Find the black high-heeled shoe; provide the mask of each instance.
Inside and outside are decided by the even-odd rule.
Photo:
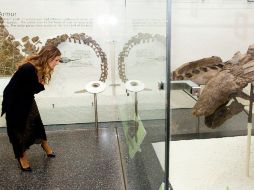
[[[47,157],[51,158],[55,158],[56,156],[57,155],[53,152],[49,154],[47,154]],[[42,149],[46,152],[46,151],[42,144],[41,145]]]
[[[23,167],[19,159],[18,158],[18,162],[22,171],[31,172],[32,172],[32,171],[31,167],[25,168],[23,168]]]

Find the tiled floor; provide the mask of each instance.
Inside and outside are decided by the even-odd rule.
[[[68,189],[72,190],[75,189],[90,190],[94,189],[103,190],[124,190],[124,184],[117,142],[115,135],[115,130],[112,128],[102,128],[97,135],[94,129],[80,129],[69,131],[55,131],[47,132],[49,141],[57,154],[57,158],[51,159],[47,158],[39,145],[33,145],[28,152],[31,168],[32,166],[33,172],[31,173],[25,173],[20,171],[17,161],[14,159],[11,147],[8,141],[6,134],[0,134],[1,147],[0,164],[1,169],[0,186],[0,190],[15,189]]]
[[[16,189],[23,190],[35,189],[66,190],[80,189],[83,190],[158,190],[164,179],[164,173],[159,161],[153,148],[151,143],[164,141],[165,135],[165,120],[147,120],[142,122],[146,130],[146,135],[140,147],[140,151],[136,153],[134,157],[130,158],[126,141],[123,123],[117,122],[99,123],[99,130],[98,135],[94,127],[94,123],[88,124],[56,125],[45,126],[49,142],[58,156],[54,159],[50,159],[46,157],[39,145],[33,145],[28,152],[32,173],[25,173],[20,171],[18,164],[14,157],[6,132],[6,128],[0,128],[0,190]],[[196,135],[196,130],[197,118],[192,117],[189,109],[173,110],[172,117],[172,140],[203,138],[243,135],[246,133],[246,116],[242,113],[226,122],[224,126],[214,130],[205,127],[201,118],[199,122],[200,126],[200,133]],[[130,130],[133,123],[131,122],[126,124]]]
[[[71,190],[75,189],[86,190],[150,190],[158,189],[163,179],[163,172],[152,146],[148,138],[143,143],[141,148],[142,152],[136,154],[132,160],[128,156],[128,148],[125,142],[125,139],[121,123],[100,123],[100,128],[97,134],[92,124],[61,125],[57,126],[46,126],[47,137],[50,144],[58,156],[53,159],[47,158],[39,145],[33,145],[28,151],[28,155],[33,172],[29,173],[21,172],[17,162],[14,158],[13,152],[6,133],[6,129],[2,128],[0,132],[0,169],[1,173],[0,178],[0,190],[17,189],[21,190],[34,189]]]

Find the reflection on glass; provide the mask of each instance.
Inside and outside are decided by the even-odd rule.
[[[140,91],[144,90],[145,85],[144,84],[144,83],[138,80],[130,80],[126,82],[125,86],[127,91],[134,92],[135,94],[135,108],[134,121],[133,125],[128,126],[127,122],[125,122],[124,126],[124,130],[125,138],[127,142],[129,153],[130,158],[133,158],[138,151],[141,152],[141,150],[140,146],[144,139],[146,135],[146,131],[145,129],[138,113],[138,100],[137,96]]]
[[[135,116],[134,117],[134,126],[130,126],[126,125],[124,127],[124,132],[126,140],[126,142],[128,146],[129,154],[130,158],[134,158],[135,155],[138,151],[141,152],[141,148],[140,147],[146,135],[146,131],[142,122],[140,119],[139,115]]]

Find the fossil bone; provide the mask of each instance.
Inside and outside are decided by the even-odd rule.
[[[236,101],[236,97],[240,97],[245,99],[249,99],[249,95],[242,92],[243,88],[247,86],[247,84],[254,81],[254,44],[250,45],[246,53],[242,55],[240,52],[236,52],[232,58],[226,62],[223,63],[220,58],[216,57],[212,57],[199,60],[187,63],[182,66],[174,71],[171,77],[175,80],[191,80],[199,84],[206,84],[199,98],[193,108],[193,114],[196,116],[205,116],[205,123],[208,127],[213,128],[219,127],[222,124],[228,119],[239,113],[243,110],[243,105]],[[232,98],[235,101],[231,102]]]
[[[221,71],[224,65],[221,58],[216,56],[212,56],[212,57],[205,58],[195,61],[189,62],[184,64],[173,72],[172,75],[172,79],[175,80],[190,80],[196,83],[197,84],[201,85],[205,84],[220,71]]]
[[[152,42],[156,40],[164,45],[166,45],[166,38],[163,36],[159,34],[151,35],[153,34],[145,33],[138,33],[138,34],[132,37],[131,38],[128,42],[124,44],[122,51],[119,53],[118,58],[118,66],[119,76],[121,80],[125,83],[128,80],[126,75],[125,72],[125,60],[128,56],[130,51],[134,46],[139,44],[142,43],[147,43],[151,41]]]
[[[38,36],[33,37],[30,41],[30,36],[24,36],[20,42],[15,40],[14,36],[10,35],[8,31],[4,25],[4,20],[0,15],[0,61],[1,59],[0,68],[0,76],[10,75],[14,73],[16,69],[15,64],[21,60],[24,56],[21,53],[19,47],[22,47],[23,54],[28,55],[38,52],[41,49],[37,45],[41,43]],[[55,38],[47,40],[46,45],[50,44],[53,45],[58,46],[59,44],[68,40],[71,42],[74,41],[74,43],[82,43],[82,42],[86,45],[90,46],[94,51],[97,57],[100,57],[101,61],[100,67],[101,69],[101,75],[99,80],[105,82],[108,74],[107,59],[106,55],[101,48],[98,43],[89,36],[84,33],[76,33],[69,36],[65,34],[58,36]]]
[[[193,108],[193,114],[197,116],[205,115],[206,119],[206,124],[210,127],[214,128],[223,123],[227,118],[226,114],[237,114],[244,109],[240,106],[229,106],[227,110],[224,105],[225,105],[233,98],[241,93],[244,87],[246,87],[248,83],[252,82],[254,79],[254,45],[250,45],[246,54],[242,54],[238,52],[234,55],[232,59],[226,62],[225,66],[218,74],[208,81],[202,93],[197,102]],[[226,111],[225,112],[223,117],[222,110]],[[234,111],[229,109],[234,108]]]
[[[107,58],[105,53],[96,41],[92,39],[93,38],[89,36],[84,33],[76,33],[69,36],[66,34],[61,35],[56,37],[57,38],[49,39],[47,40],[46,45],[50,44],[53,45],[57,46],[61,43],[67,41],[82,44],[82,43],[91,47],[94,51],[97,57],[100,57],[101,61],[100,67],[101,69],[101,75],[99,80],[105,82],[107,78],[108,72],[108,67]]]
[[[10,34],[9,33],[7,29],[5,28],[4,24],[4,20],[0,15],[0,61],[1,59],[0,66],[0,76],[6,76],[10,75],[14,73],[16,69],[16,65],[15,64],[20,61],[23,57],[20,53],[20,50],[18,49],[20,45],[21,44],[17,41],[16,41],[14,36]]]

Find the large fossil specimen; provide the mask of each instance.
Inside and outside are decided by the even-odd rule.
[[[6,76],[11,75],[15,72],[16,68],[16,63],[23,59],[24,57],[35,53],[40,50],[39,44],[42,44],[38,36],[36,36],[31,38],[28,36],[23,37],[20,41],[16,40],[13,35],[9,34],[8,30],[5,28],[3,19],[0,15],[0,61],[1,59],[0,66],[0,76]],[[105,53],[96,41],[91,37],[84,33],[76,33],[69,36],[66,34],[60,35],[55,38],[47,40],[45,45],[51,44],[57,46],[62,43],[66,41],[82,44],[89,46],[93,49],[97,57],[100,57],[101,62],[100,67],[101,65],[101,74],[99,80],[104,82],[107,78],[108,72],[108,67],[107,58]]]
[[[105,53],[96,41],[92,39],[93,38],[84,33],[76,33],[69,36],[66,34],[61,35],[56,37],[57,38],[49,39],[47,40],[46,45],[53,45],[57,46],[62,43],[66,41],[82,44],[86,45],[92,48],[94,51],[97,57],[100,57],[101,63],[100,65],[101,69],[100,81],[105,82],[107,78],[108,72],[108,67],[107,58]]]
[[[41,44],[41,41],[40,41],[38,36],[33,37],[30,41],[30,38],[27,36],[26,36],[21,39],[21,40],[23,44],[22,47],[22,52],[26,54],[24,55],[31,55],[36,53],[39,52],[40,48],[39,49],[38,44]]]
[[[16,41],[13,35],[9,34],[8,30],[6,29],[4,25],[4,21],[2,17],[0,17],[0,76],[6,76],[10,75],[15,72],[16,68],[15,64],[23,58],[23,57],[20,53],[19,46],[21,45],[19,41]]]
[[[27,36],[23,37],[20,41],[16,39],[13,35],[11,35],[5,27],[3,18],[0,15],[0,61],[1,59],[0,66],[0,76],[8,76],[13,74],[16,70],[16,63],[23,59],[24,57],[25,56],[33,54],[39,51],[39,49],[38,44],[42,44],[41,43],[38,36],[36,36],[31,39]]]
[[[199,60],[186,63],[181,66],[174,71],[173,70],[172,76],[173,80],[190,80],[200,85],[206,84],[210,79],[221,71],[224,65],[221,58],[220,57],[212,56],[213,57],[204,58]]]
[[[119,53],[118,58],[118,66],[119,76],[121,80],[125,83],[128,80],[126,75],[125,68],[125,60],[128,56],[130,52],[131,49],[135,46],[142,43],[146,43],[150,42],[157,41],[166,46],[166,38],[163,36],[159,34],[154,34],[154,35],[147,33],[138,33],[138,34],[132,37],[131,38],[128,42],[124,44],[122,51]]]
[[[254,79],[254,44],[249,46],[247,53],[243,54],[237,52],[229,61],[222,63],[213,63],[211,66],[210,61],[206,67],[204,62],[201,67],[206,68],[211,68],[212,65],[217,66],[217,73],[212,74],[207,78],[203,76],[203,82],[201,79],[197,84],[206,84],[202,92],[193,109],[193,114],[196,116],[205,116],[205,122],[207,126],[211,128],[215,128],[219,126],[224,123],[224,121],[230,118],[236,114],[244,110],[244,106],[237,101],[235,97],[240,97],[245,99],[249,99],[249,96],[242,91],[244,87],[246,87],[248,83],[252,82]],[[186,69],[180,68],[185,71],[179,74],[179,68],[174,72],[173,77],[175,79],[181,79],[182,73],[190,73],[190,71],[194,71],[199,68],[199,64],[188,64],[183,67]],[[191,72],[192,76],[184,75],[186,77],[190,79],[188,80],[199,78],[193,75],[201,75],[205,73]]]

